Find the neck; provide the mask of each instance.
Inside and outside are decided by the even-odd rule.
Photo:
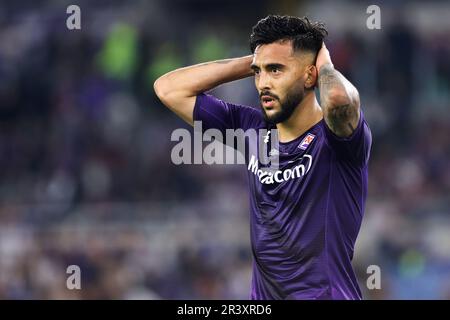
[[[279,140],[281,142],[287,142],[291,141],[295,139],[304,133],[310,128],[317,123],[323,118],[323,113],[321,108],[317,101],[317,100],[313,91],[308,92],[289,118],[285,121],[276,125],[278,130]]]

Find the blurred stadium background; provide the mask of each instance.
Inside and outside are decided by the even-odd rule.
[[[248,299],[250,283],[251,261],[248,225],[248,203],[244,167],[228,165],[173,165],[170,159],[172,130],[186,125],[162,106],[153,93],[152,82],[166,71],[194,63],[249,54],[248,38],[252,25],[269,13],[308,16],[326,23],[330,34],[328,43],[335,66],[356,84],[361,94],[363,108],[373,133],[374,143],[371,156],[369,194],[363,226],[357,244],[354,263],[365,299],[450,299],[450,293],[450,89],[450,3],[443,1],[391,1],[374,3],[355,1],[240,1],[236,0],[116,1],[0,1],[0,299]],[[252,79],[247,79],[217,88],[215,94],[229,101],[257,105],[257,98]],[[81,30],[69,31],[66,27],[66,8],[71,3],[81,7]],[[73,264],[81,266],[82,290],[66,289],[66,267]],[[366,29],[366,7],[371,4],[380,5],[382,30]],[[373,264],[381,267],[381,290],[367,290],[367,267]]]

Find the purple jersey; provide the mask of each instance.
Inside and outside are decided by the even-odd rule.
[[[253,253],[253,269],[251,299],[361,299],[361,293],[351,263],[353,257],[354,245],[361,225],[367,193],[368,175],[368,162],[372,140],[370,130],[361,111],[360,121],[354,133],[349,138],[338,138],[328,127],[323,119],[317,123],[296,139],[286,143],[279,143],[279,170],[271,175],[264,171],[257,156],[250,151],[246,156],[250,193],[250,209],[251,245]],[[203,131],[214,127],[224,133],[226,129],[269,129],[274,127],[265,121],[260,109],[228,103],[206,94],[197,95],[194,111],[194,121],[202,121]],[[247,141],[251,145],[258,141]]]

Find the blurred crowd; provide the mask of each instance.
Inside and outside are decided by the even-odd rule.
[[[203,1],[163,3],[138,1],[125,4],[115,0],[95,5],[81,1],[82,30],[68,31],[64,2],[38,1],[23,5],[1,3],[0,8],[0,234],[0,298],[19,299],[220,299],[248,299],[251,271],[251,253],[249,245],[247,181],[241,165],[175,165],[171,163],[172,131],[187,126],[160,104],[153,92],[153,81],[163,73],[188,64],[249,54],[248,41],[251,25],[267,14],[268,2],[250,2],[237,13],[231,1],[218,1],[218,9]],[[373,145],[369,171],[369,193],[363,225],[357,243],[354,263],[365,299],[450,299],[450,117],[449,113],[450,79],[450,30],[420,33],[408,20],[399,18],[374,36],[347,28],[335,33],[330,25],[328,44],[335,66],[359,88],[365,116],[372,130]],[[229,101],[257,106],[259,101],[251,78],[216,88],[214,95]],[[80,265],[82,290],[68,290],[66,286],[68,265]],[[382,275],[381,290],[367,290],[368,265],[379,265]]]

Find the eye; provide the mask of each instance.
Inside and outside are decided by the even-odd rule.
[[[275,67],[276,68],[272,68],[271,71],[272,73],[276,74],[280,72],[281,70],[280,69]]]
[[[255,69],[254,72],[255,75],[259,75],[260,74],[260,70],[259,69]]]

